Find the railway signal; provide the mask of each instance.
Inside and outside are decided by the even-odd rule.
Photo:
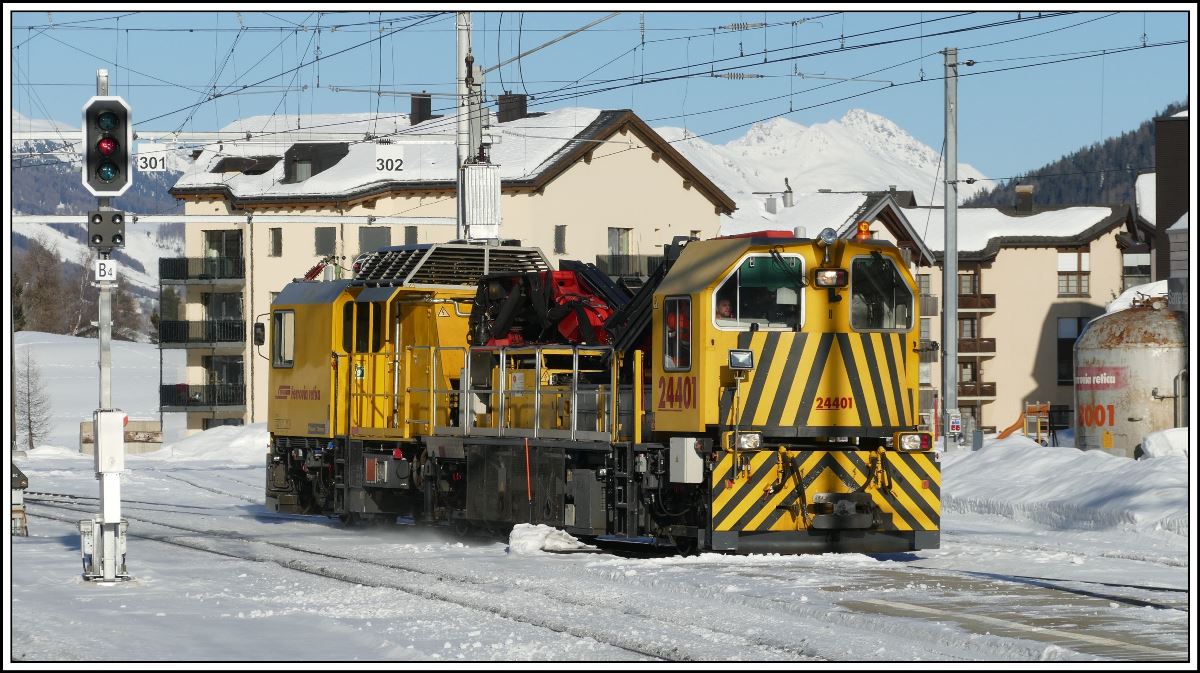
[[[130,106],[120,96],[93,96],[83,108],[84,159],[82,169],[82,183],[94,196],[101,197],[121,196],[132,185],[131,154],[133,137]]]
[[[89,247],[107,253],[114,248],[124,247],[125,231],[124,213],[120,211],[110,210],[89,211],[88,224],[88,239]]]

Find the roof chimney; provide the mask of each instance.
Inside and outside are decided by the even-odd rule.
[[[1033,212],[1033,199],[1034,185],[1018,185],[1015,187],[1016,197],[1016,210],[1019,212]]]
[[[497,121],[500,123],[516,120],[527,116],[527,97],[523,94],[514,94],[507,92],[499,96],[499,109],[497,115]]]
[[[411,100],[410,125],[416,125],[428,119],[432,118],[431,96],[424,92],[420,94],[412,94]]]

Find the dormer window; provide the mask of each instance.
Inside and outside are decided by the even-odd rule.
[[[277,156],[263,156],[259,157],[224,157],[209,172],[218,173],[238,172],[247,175],[260,175],[274,167],[281,158]]]
[[[297,143],[286,151],[284,157],[285,167],[283,183],[294,183],[301,182],[334,166],[349,153],[348,143]]]

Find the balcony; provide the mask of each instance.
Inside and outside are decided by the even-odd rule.
[[[958,298],[958,312],[974,312],[978,313],[987,312],[994,312],[996,309],[995,294],[976,294],[964,295],[960,294]]]
[[[599,270],[609,276],[649,276],[663,260],[663,256],[651,255],[596,255],[596,265]]]
[[[246,386],[242,384],[221,384],[207,385],[168,384],[160,386],[160,406],[162,412],[244,411]]]
[[[940,346],[934,341],[930,339],[920,339],[919,348],[919,363],[934,363],[940,361]]]
[[[958,385],[958,398],[960,401],[967,400],[994,400],[996,396],[996,384],[993,382],[960,382]]]
[[[961,355],[967,355],[985,357],[990,357],[995,355],[995,338],[960,338],[958,341],[958,353]]]
[[[159,273],[160,283],[169,284],[244,285],[245,279],[244,261],[240,258],[226,257],[187,257],[183,258],[159,258]]]
[[[197,321],[162,320],[159,327],[159,335],[160,347],[165,349],[186,348],[220,348],[241,350],[247,340],[246,324],[245,320],[219,320]]]

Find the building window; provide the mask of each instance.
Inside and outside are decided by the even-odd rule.
[[[274,367],[292,367],[294,362],[294,311],[274,311],[272,318],[272,363]]]
[[[365,226],[359,228],[359,249],[360,253],[374,251],[391,245],[391,228],[386,226],[378,227],[371,227]]]
[[[931,274],[917,274],[917,280],[918,290],[920,295],[926,296],[931,294]]]
[[[1073,352],[1075,343],[1090,319],[1085,317],[1058,318],[1057,349],[1057,384],[1062,385],[1072,385],[1074,380]]]
[[[1146,252],[1135,253],[1126,251],[1123,255],[1123,291],[1135,286],[1151,282],[1151,254]]]
[[[202,293],[201,298],[206,314],[206,320],[239,320],[243,319],[242,296],[240,292],[232,293]]]
[[[697,239],[701,239],[702,234],[701,230],[690,230],[689,234],[690,238]]]
[[[244,369],[242,356],[202,356],[202,365],[206,372],[207,384],[212,385],[244,385]]]
[[[958,295],[975,295],[979,294],[979,286],[978,277],[974,272],[968,273],[960,273],[958,276]]]
[[[336,227],[315,227],[315,254],[322,256],[332,255],[335,254],[336,236]]]
[[[414,225],[408,225],[404,227],[405,245],[416,245],[418,242],[418,227]]]
[[[282,257],[282,228],[269,228],[269,249],[268,256],[273,257]]]
[[[975,362],[968,361],[959,363],[959,377],[958,379],[960,383],[974,383],[978,381],[978,368]]]
[[[566,225],[555,225],[554,238],[554,254],[566,254]]]
[[[1059,248],[1057,257],[1058,279],[1058,296],[1089,296],[1089,282],[1090,264],[1088,248],[1086,246],[1079,248]]]
[[[691,299],[687,297],[667,298],[664,303],[664,369],[670,371],[686,370],[690,369],[690,307]]]
[[[925,340],[932,340],[932,331],[931,327],[932,323],[932,318],[924,317],[920,321],[920,339]]]
[[[629,255],[629,242],[631,229],[625,228],[608,228],[609,255]]]
[[[978,323],[977,318],[973,317],[959,318],[959,339],[974,339],[978,337]]]
[[[243,418],[231,417],[225,418],[202,418],[202,429],[207,430],[211,428],[223,426],[242,426],[244,423]]]
[[[205,257],[233,258],[240,259],[242,255],[242,233],[238,230],[212,230],[204,232],[205,238]]]

